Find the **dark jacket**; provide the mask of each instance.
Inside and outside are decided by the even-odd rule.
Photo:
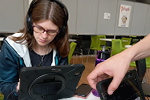
[[[27,46],[16,43],[7,37],[8,38],[4,39],[3,44],[1,49],[0,58],[0,91],[4,96],[4,100],[8,99],[6,100],[18,100],[18,95],[16,91],[16,87],[19,80],[19,73],[21,68],[24,67],[32,67],[32,66],[29,53]],[[57,50],[53,50],[53,60],[51,66],[60,65],[67,65],[68,63],[68,57],[64,58],[61,57],[56,51]],[[16,36],[20,35],[22,33],[15,33],[17,34],[13,34]]]

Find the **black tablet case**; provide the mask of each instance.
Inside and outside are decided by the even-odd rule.
[[[20,74],[20,85],[19,96],[19,100],[55,100],[63,98],[68,98],[73,96],[79,81],[82,74],[85,68],[86,67],[82,64],[76,64],[74,65],[69,65],[55,66],[43,67],[45,66],[39,67],[25,67],[21,69]]]
[[[112,95],[108,95],[107,90],[109,85],[113,78],[111,78],[98,82],[96,86],[98,92],[100,96],[100,99],[103,100],[135,100],[138,96],[139,98],[140,96],[140,100],[146,100],[145,99],[145,97],[143,91],[141,87],[141,84],[140,84],[138,75],[136,70],[129,70],[126,74],[124,78],[116,90]],[[137,100],[139,100],[139,99],[136,99]]]

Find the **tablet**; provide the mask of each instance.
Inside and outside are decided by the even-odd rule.
[[[63,98],[68,98],[73,96],[79,81],[82,74],[85,68],[86,67],[82,64],[76,64],[72,65],[68,65],[54,66],[43,67],[45,66],[37,67],[25,67],[21,69],[20,74],[20,89],[18,93],[19,93],[19,100],[55,100]]]
[[[139,80],[136,70],[131,70],[129,71],[128,71],[121,83],[114,93],[112,95],[108,95],[107,92],[108,87],[109,85],[112,80],[112,78],[111,78],[98,82],[96,86],[98,92],[100,96],[100,99],[103,100],[145,100],[145,97],[142,89]]]
[[[87,97],[91,91],[92,89],[90,85],[88,84],[83,84],[85,83],[82,84],[76,89],[75,94],[76,95],[83,97]]]

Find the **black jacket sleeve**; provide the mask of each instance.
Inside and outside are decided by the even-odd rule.
[[[58,63],[58,65],[68,65],[68,56],[64,58],[61,57]]]

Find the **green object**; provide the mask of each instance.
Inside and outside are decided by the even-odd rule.
[[[102,39],[106,39],[106,36],[104,35],[97,35],[98,39],[99,38],[100,46],[100,50],[104,49],[103,48],[103,46],[105,46],[105,50],[108,50],[112,48],[110,46],[106,46],[106,41],[102,40],[100,40],[100,37]]]
[[[134,61],[130,63],[131,68],[132,67],[136,67],[135,61]]]
[[[125,45],[130,45],[131,43],[132,38],[124,38],[124,37],[121,39],[122,43],[122,47],[125,48]]]
[[[113,39],[112,41],[112,45],[111,56],[115,55],[121,52],[127,48],[123,48],[122,45],[122,41],[119,39]]]
[[[98,35],[94,36],[91,36],[91,42],[90,47],[88,51],[88,55],[90,54],[90,50],[94,50],[96,55],[97,52],[95,51],[98,51],[103,50],[103,46],[105,46],[105,50],[110,50],[108,49],[112,48],[105,45],[106,43],[106,41],[102,40],[100,40],[100,38],[104,38],[105,40],[106,36],[104,35]],[[87,58],[86,63],[88,60],[88,56]]]
[[[104,45],[105,47],[105,50],[108,50],[108,48],[111,48],[106,46],[105,45],[106,45],[106,41],[102,40],[100,40],[100,38],[104,38],[105,40],[106,36],[104,35],[99,35],[95,36],[91,36],[91,40],[90,49],[98,51],[103,49],[103,47]]]
[[[150,68],[150,57],[147,57],[146,60],[146,67],[149,68]]]
[[[136,36],[130,36],[128,37],[134,38],[138,37]]]
[[[76,47],[77,43],[73,42],[71,42],[70,45],[70,52],[68,56],[68,63],[70,66],[70,61]]]
[[[4,96],[0,91],[0,100],[4,100]]]
[[[150,57],[146,57],[145,59],[146,61],[146,68],[150,68]],[[131,68],[132,67],[136,67],[135,61],[134,61],[130,63]]]
[[[100,49],[101,51],[100,45],[100,41],[98,36],[91,36],[91,40],[90,49],[99,51]]]
[[[139,40],[140,39],[136,37],[138,36],[129,36],[131,39],[132,37],[131,44],[132,45],[136,44]]]
[[[91,36],[91,42],[90,47],[88,51],[88,55],[90,54],[90,50],[94,50],[96,55],[96,51],[102,50],[100,47],[100,40],[98,36]],[[88,60],[88,56],[87,58],[86,63]]]

